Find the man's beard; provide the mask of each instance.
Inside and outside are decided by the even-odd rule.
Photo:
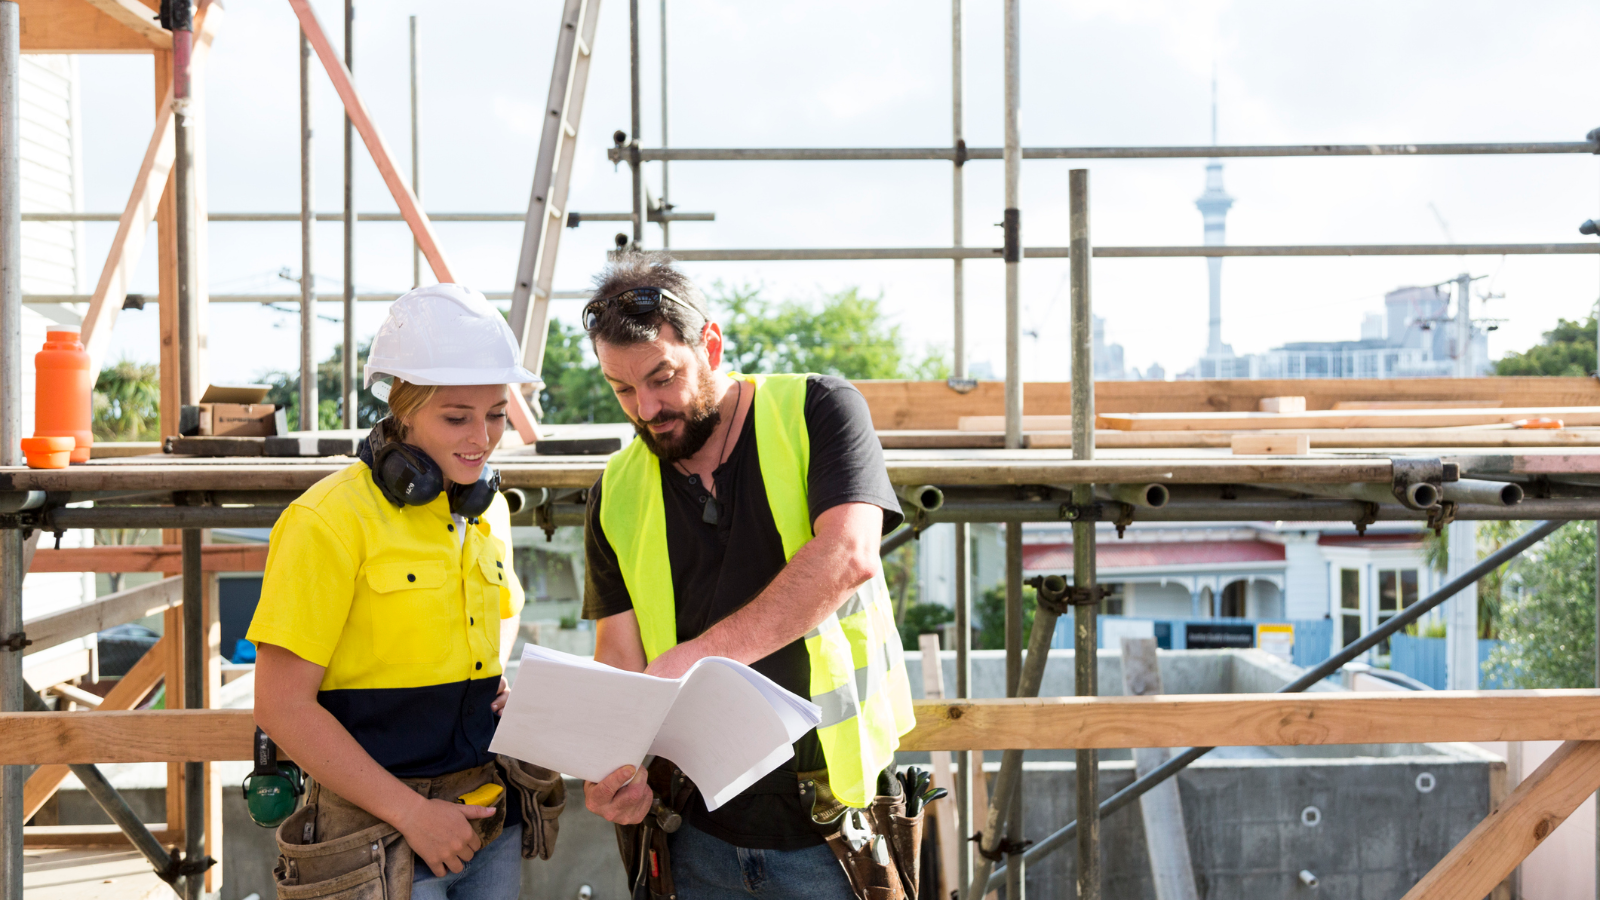
[[[635,431],[651,452],[663,461],[671,463],[692,456],[704,446],[721,422],[720,408],[715,399],[715,383],[709,367],[700,369],[698,391],[685,410],[673,412],[662,411],[654,418],[645,422],[634,421]],[[684,424],[678,434],[658,435],[651,432],[648,426],[658,426],[677,419]]]

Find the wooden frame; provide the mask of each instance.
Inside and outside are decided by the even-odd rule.
[[[123,624],[178,607],[182,604],[181,578],[173,577],[149,584],[134,587],[103,596],[90,603],[26,620],[23,625],[33,643],[25,649],[25,654],[31,654]],[[42,554],[53,551],[38,551]]]

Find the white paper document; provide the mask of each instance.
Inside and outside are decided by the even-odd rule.
[[[793,756],[792,744],[820,722],[820,708],[743,664],[719,656],[702,659],[680,678],[670,680],[616,669],[592,660],[530,644],[525,647],[517,677],[490,747],[491,751],[597,783],[620,767],[641,764],[648,755],[663,756],[677,765],[699,787],[708,809],[713,811]]]

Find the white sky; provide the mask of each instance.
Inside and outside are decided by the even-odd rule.
[[[1199,144],[1209,141],[1209,80],[1218,67],[1222,143],[1575,141],[1600,124],[1600,84],[1591,65],[1600,12],[1593,3],[1387,2],[1029,2],[1022,4],[1022,133],[1025,146]],[[668,0],[673,147],[950,145],[950,18],[947,4]],[[556,0],[456,3],[397,0],[359,7],[356,80],[399,162],[409,172],[407,15],[422,17],[423,198],[431,211],[525,211],[559,14]],[[1600,214],[1600,163],[1588,155],[1540,156],[1227,160],[1230,244],[1445,242],[1431,202],[1457,242],[1578,242],[1577,223]],[[1490,337],[1493,356],[1529,345],[1560,316],[1582,317],[1597,296],[1600,261],[1589,257],[1230,259],[1224,265],[1224,339],[1246,353],[1294,340],[1350,339],[1393,287],[1445,281],[1464,269],[1492,276],[1479,287],[1506,296],[1475,311],[1510,320]],[[950,164],[938,162],[674,163],[671,198],[682,211],[715,211],[717,222],[674,225],[675,247],[944,246],[950,242]],[[297,23],[283,0],[232,2],[209,71],[209,208],[218,211],[299,211]],[[1093,302],[1132,365],[1186,369],[1205,345],[1207,295],[1204,260],[1096,260]],[[694,263],[697,280],[762,283],[775,300],[855,286],[878,293],[913,345],[950,344],[950,266],[948,262]],[[1110,245],[1200,244],[1204,160],[1091,161],[1093,242]],[[153,107],[149,57],[82,56],[86,210],[120,211],[150,131]],[[569,206],[591,212],[627,209],[629,177],[604,159],[612,131],[629,127],[626,3],[604,2]],[[211,308],[210,379],[226,383],[297,365],[297,314],[233,304]],[[210,289],[221,294],[295,289],[274,273],[300,268],[297,224],[210,225]],[[1002,126],[1000,0],[968,0],[966,8],[966,136],[970,146],[999,146]],[[1028,378],[1067,378],[1065,260],[1024,263],[1025,347]],[[517,261],[521,224],[437,224],[459,279],[487,291],[509,290]],[[1025,245],[1067,244],[1067,170],[1084,162],[1028,161],[1021,177]],[[969,359],[1002,369],[1003,265],[968,264]],[[412,256],[404,225],[373,223],[359,228],[356,280],[362,292],[409,288]],[[316,77],[318,207],[339,208],[343,128],[336,97],[324,76]],[[998,161],[967,164],[967,244],[998,246],[1003,166]],[[594,223],[564,232],[556,288],[585,288],[622,223]],[[646,144],[659,144],[659,0],[642,0]],[[156,359],[155,309],[121,314],[111,354]],[[316,270],[331,291],[341,278],[340,224],[319,224]],[[358,210],[394,210],[374,166],[358,153]],[[116,226],[90,224],[90,289]],[[154,293],[154,250],[146,249],[134,289]],[[366,303],[357,317],[361,335],[377,329],[384,307]],[[337,32],[342,4],[318,0],[323,24]],[[322,322],[322,356],[337,342],[339,323]],[[575,324],[579,303],[565,302],[556,314]]]

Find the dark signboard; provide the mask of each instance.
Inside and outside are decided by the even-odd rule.
[[[1201,622],[1185,624],[1187,649],[1216,649],[1251,648],[1255,646],[1255,626],[1250,623],[1236,623]]]

